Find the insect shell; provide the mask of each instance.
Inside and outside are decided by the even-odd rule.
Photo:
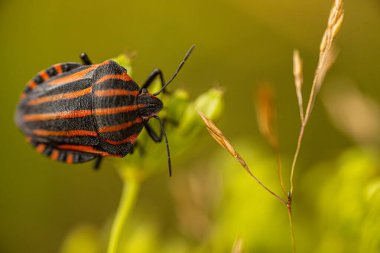
[[[133,147],[140,132],[145,127],[151,137],[157,142],[161,141],[163,135],[167,139],[163,127],[162,121],[156,116],[164,106],[161,100],[156,97],[169,83],[176,75],[191,51],[192,47],[171,80],[164,85],[161,71],[155,70],[141,88],[133,81],[124,68],[112,60],[108,60],[99,64],[92,64],[85,54],[80,55],[84,64],[74,63],[67,63],[57,64],[41,72],[34,78],[28,82],[19,102],[16,113],[16,124],[27,137],[28,141],[35,147],[37,151],[55,160],[61,161],[69,164],[86,162],[96,158],[100,159],[105,156],[123,157],[133,151]],[[146,90],[156,77],[160,77],[163,86],[161,90],[153,95]],[[153,116],[161,122],[161,133],[157,135],[149,125],[148,122]],[[167,145],[169,165],[170,170],[170,153]]]

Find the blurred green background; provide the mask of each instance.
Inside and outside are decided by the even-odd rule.
[[[134,79],[140,84],[154,68],[159,67],[169,77],[191,44],[196,44],[197,48],[172,86],[186,88],[193,98],[211,87],[219,85],[225,89],[225,110],[218,124],[229,138],[241,148],[243,154],[270,186],[277,187],[274,159],[264,140],[259,136],[254,105],[254,91],[262,81],[271,83],[275,89],[278,112],[278,125],[285,164],[288,165],[295,148],[299,127],[299,116],[292,75],[292,53],[294,48],[298,48],[304,61],[305,97],[308,92],[318,57],[318,48],[327,20],[332,1],[308,0],[294,0],[278,1],[271,0],[153,1],[95,1],[0,0],[0,124],[2,136],[0,148],[0,252],[8,253],[27,252],[59,252],[67,235],[80,224],[92,224],[74,233],[85,233],[88,241],[97,240],[108,228],[118,204],[122,184],[116,170],[104,166],[99,172],[93,172],[90,164],[70,166],[52,161],[36,153],[25,140],[14,124],[13,117],[19,96],[27,81],[39,71],[59,62],[78,61],[78,54],[86,51],[94,62],[99,62],[129,50],[138,52],[134,64]],[[169,180],[166,171],[166,164],[162,163],[162,172],[146,182],[133,213],[135,228],[128,236],[135,241],[129,244],[129,252],[185,252],[191,248],[206,252],[229,252],[236,238],[241,236],[247,252],[290,252],[288,227],[286,213],[279,204],[264,193],[211,139],[205,130],[199,144],[186,159],[179,157],[172,158],[175,176]],[[344,131],[345,121],[334,122],[319,99],[307,130],[295,181],[299,187],[295,199],[295,220],[297,244],[302,252],[334,252],[380,252],[380,230],[374,230],[374,224],[380,225],[378,218],[380,207],[367,204],[380,201],[376,191],[376,179],[379,175],[378,128],[366,141],[353,137],[349,130]],[[362,92],[361,97],[375,108],[380,100],[380,2],[376,0],[345,0],[345,22],[337,40],[339,56],[327,78],[321,95],[336,83],[349,84]],[[207,217],[202,223],[199,216],[180,217],[181,203],[191,199],[192,191],[186,192],[189,177],[209,205],[201,208]],[[378,109],[373,109],[367,118],[379,119]],[[339,102],[339,90],[328,101]],[[184,221],[194,219],[195,226]],[[354,109],[350,116],[356,118]]]

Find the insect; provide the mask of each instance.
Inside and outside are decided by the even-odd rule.
[[[133,81],[124,68],[112,60],[108,60],[98,64],[92,64],[88,56],[82,52],[80,57],[83,64],[68,62],[54,65],[46,70],[42,71],[29,81],[20,99],[16,112],[15,120],[17,125],[37,151],[53,159],[70,164],[81,163],[96,159],[95,168],[98,168],[102,158],[106,156],[123,157],[132,152],[138,136],[144,127],[153,141],[158,142],[165,140],[168,159],[169,172],[171,176],[171,164],[168,140],[164,128],[164,121],[157,115],[163,107],[162,101],[156,96],[165,91],[167,87],[174,79],[190,55],[194,47],[193,45],[189,50],[171,78],[165,84],[163,74],[160,69],[155,69],[148,77],[141,88]],[[157,77],[161,83],[161,88],[156,92],[152,94],[148,92],[148,88]],[[156,132],[148,122],[152,118],[158,120],[161,129],[160,134]]]

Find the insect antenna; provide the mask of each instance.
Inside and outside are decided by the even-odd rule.
[[[179,65],[177,69],[173,75],[169,80],[169,81],[165,83],[159,91],[153,94],[155,96],[157,96],[159,94],[172,82],[179,72],[190,55],[195,47],[195,45],[192,45],[186,54],[184,58]]]
[[[170,152],[168,140],[166,133],[164,129],[164,125],[160,117],[156,115],[152,117],[156,118],[159,121],[163,137],[164,137],[166,146],[167,155],[168,159],[168,163],[169,175],[171,178],[172,174],[171,157]]]

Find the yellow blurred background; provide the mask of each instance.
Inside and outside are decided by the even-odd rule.
[[[317,61],[319,45],[327,20],[332,1],[308,0],[275,0],[145,1],[125,1],[119,0],[97,1],[0,0],[0,122],[2,137],[0,148],[0,252],[8,253],[27,252],[59,252],[68,233],[81,224],[91,224],[91,228],[98,229],[109,226],[118,204],[122,183],[116,171],[105,166],[98,172],[91,171],[92,163],[70,166],[47,159],[33,150],[16,127],[13,118],[19,96],[27,81],[39,71],[59,62],[79,61],[78,55],[85,50],[94,62],[99,62],[127,51],[137,51],[134,63],[134,79],[140,84],[154,68],[160,67],[168,78],[192,43],[197,48],[170,89],[185,88],[193,98],[215,85],[225,89],[225,110],[218,124],[232,141],[242,146],[242,153],[254,167],[271,169],[257,172],[271,187],[277,184],[273,159],[264,140],[260,137],[256,121],[254,91],[263,82],[272,84],[275,91],[281,147],[285,161],[285,176],[289,171],[289,162],[294,152],[299,128],[299,117],[292,73],[292,54],[294,48],[298,48],[304,61],[305,97],[308,93]],[[345,0],[345,22],[337,39],[338,59],[326,79],[321,96],[328,105],[318,100],[306,133],[296,177],[299,190],[296,197],[295,212],[296,238],[302,252],[359,252],[370,252],[358,241],[349,251],[337,242],[349,242],[352,235],[364,236],[368,231],[359,221],[356,233],[351,223],[342,222],[342,232],[331,224],[341,216],[358,214],[355,208],[347,214],[323,212],[332,208],[327,202],[335,203],[334,210],[343,209],[355,193],[349,191],[341,193],[342,207],[332,201],[339,194],[333,185],[346,164],[365,172],[363,184],[374,181],[379,174],[377,129],[363,142],[344,127],[345,117],[338,122],[330,120],[334,117],[334,102],[338,103],[340,91],[330,92],[337,82],[342,90],[347,83],[376,108],[380,100],[380,2],[376,0]],[[262,191],[203,131],[197,146],[185,158],[173,157],[174,177],[169,179],[163,162],[162,173],[156,175],[146,182],[132,217],[147,224],[154,223],[165,237],[142,232],[154,237],[177,238],[186,245],[204,245],[208,241],[220,241],[220,247],[199,247],[199,252],[229,252],[239,230],[234,224],[247,224],[241,233],[253,236],[251,240],[245,240],[246,252],[290,252],[286,212],[264,193],[257,197]],[[201,228],[185,228],[192,224],[181,223],[175,206],[184,199],[172,193],[184,186],[180,183],[190,175],[202,191],[211,192],[214,184],[219,193],[206,195],[206,200],[214,203],[209,213],[207,234]],[[188,252],[173,242],[173,246],[158,247],[151,252]],[[345,183],[348,190],[358,176],[355,172]],[[367,118],[379,118],[378,110],[373,109]],[[375,237],[371,241],[380,252],[380,239]],[[229,187],[237,187],[229,195],[221,194]],[[324,223],[319,228],[316,222],[320,218]],[[350,116],[356,118],[355,105]],[[345,241],[338,239],[346,232]],[[363,185],[359,183],[355,189],[360,190]],[[150,252],[138,249],[132,252]],[[221,246],[229,242],[230,248]],[[250,215],[256,218],[242,219]]]

